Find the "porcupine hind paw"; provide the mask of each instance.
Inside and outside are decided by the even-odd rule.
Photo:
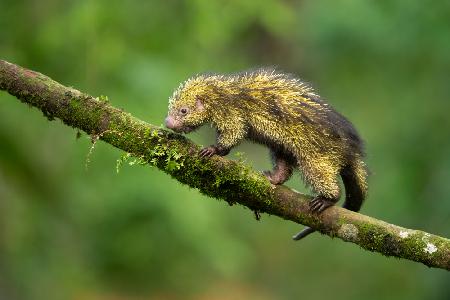
[[[333,206],[336,202],[335,200],[327,198],[323,196],[318,195],[311,200],[309,204],[310,206],[310,210],[315,213],[320,213],[327,209],[328,207]]]

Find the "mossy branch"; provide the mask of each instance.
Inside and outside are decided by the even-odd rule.
[[[332,207],[319,215],[311,214],[308,208],[308,202],[311,198],[283,186],[273,186],[259,173],[254,171],[244,164],[216,156],[210,159],[205,159],[198,156],[199,147],[186,138],[142,121],[125,112],[110,105],[106,99],[96,98],[69,87],[64,86],[44,75],[4,61],[0,60],[0,88],[15,96],[21,101],[41,110],[50,121],[57,118],[67,125],[81,130],[137,157],[157,167],[179,181],[190,186],[211,197],[225,200],[230,204],[239,203],[257,212],[270,214],[312,227],[324,234],[357,244],[365,249],[388,256],[393,256],[423,263],[428,266],[450,270],[450,240],[445,238],[421,231],[404,228],[338,207]]]

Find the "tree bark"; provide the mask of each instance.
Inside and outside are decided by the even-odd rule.
[[[215,156],[211,158],[202,158],[198,156],[199,147],[187,138],[142,121],[125,112],[110,105],[104,97],[96,98],[72,88],[64,86],[44,75],[4,61],[0,60],[0,89],[13,95],[23,102],[40,109],[49,120],[57,118],[67,125],[85,132],[131,154],[169,174],[175,179],[194,188],[211,197],[225,200],[230,204],[239,203],[259,213],[271,214],[297,223],[309,226],[324,234],[356,244],[367,250],[423,263],[428,266],[450,270],[450,240],[445,238],[418,230],[404,228],[335,206],[328,209],[319,215],[310,213],[308,203],[311,197],[297,192],[285,186],[273,186],[259,173],[242,163]]]

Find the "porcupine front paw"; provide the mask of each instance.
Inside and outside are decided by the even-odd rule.
[[[217,148],[214,146],[209,146],[204,148],[199,151],[199,155],[202,157],[211,157],[215,154],[217,154]]]

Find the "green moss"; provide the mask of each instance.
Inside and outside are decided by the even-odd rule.
[[[76,98],[73,98],[73,100],[72,98],[70,102],[69,100],[69,105],[72,110],[77,111],[78,111],[81,105],[80,100]]]
[[[379,251],[386,255],[390,255],[383,251],[383,243],[385,238],[387,234],[384,230],[379,230],[379,228],[371,224],[365,223],[361,223],[357,225],[360,235],[360,240],[362,241],[363,247],[369,250],[374,251]]]
[[[96,100],[105,102],[109,102],[109,100],[108,96],[102,95],[98,96],[100,97],[95,98]]]
[[[387,228],[376,225],[365,223],[359,223],[358,227],[361,233],[360,236],[360,245],[369,250],[379,252],[386,256],[394,256],[408,258],[412,258],[413,260],[425,262],[425,258],[423,249],[425,243],[421,240],[422,236],[418,234],[411,234],[405,238],[401,238],[395,233],[389,232]]]

